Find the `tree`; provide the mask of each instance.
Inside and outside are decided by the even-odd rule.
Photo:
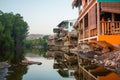
[[[1,49],[7,49],[13,47],[14,42],[13,41],[12,36],[11,38],[11,34],[13,19],[13,14],[11,13],[4,13],[2,12],[0,16],[0,28],[1,32],[0,37],[1,35],[0,39],[0,43]]]
[[[22,20],[24,19],[19,15],[21,14],[16,14],[15,17],[13,26],[12,35],[12,36],[14,40],[14,44],[15,48],[18,48],[23,46],[24,44],[24,40],[26,37],[28,33],[28,26],[26,22]]]
[[[28,33],[28,24],[24,21],[22,16],[19,14],[15,14],[15,15],[12,13],[3,13],[1,10],[0,12],[0,37],[1,35],[0,40],[1,51],[2,50],[9,49],[13,48],[12,49],[20,48],[23,47],[24,43],[24,39],[25,39]]]
[[[21,57],[22,59],[22,53],[18,53],[15,51],[20,51],[20,48],[21,50],[24,46],[24,41],[28,33],[28,26],[27,22],[24,21],[22,16],[19,14],[7,13],[3,13],[1,10],[0,13],[0,58],[2,57],[3,59],[7,59],[11,57],[13,57],[17,59],[19,56],[19,58]],[[5,51],[8,51],[12,50],[17,53],[13,54],[11,53],[10,55],[10,51],[9,53],[2,52]]]

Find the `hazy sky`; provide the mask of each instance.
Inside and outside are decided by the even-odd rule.
[[[24,20],[28,23],[29,27],[29,33],[32,34],[38,33],[41,34],[49,34],[53,33],[53,28],[55,28],[60,22],[64,20],[75,19],[79,16],[78,15],[77,9],[72,9],[72,6],[71,5],[73,0],[0,0],[0,10],[2,10],[4,12],[13,12],[14,14],[19,13],[23,16]]]

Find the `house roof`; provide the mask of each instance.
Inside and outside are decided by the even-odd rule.
[[[65,27],[67,25],[65,24],[69,24],[68,23],[67,19],[66,21],[62,21],[62,22],[58,24],[58,27]]]

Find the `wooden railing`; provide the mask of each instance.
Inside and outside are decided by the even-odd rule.
[[[85,38],[88,38],[90,33],[89,34],[89,29],[86,29],[85,32]]]
[[[116,35],[120,34],[120,21],[116,21],[112,22],[104,21],[105,22],[101,22],[101,34],[104,35]]]

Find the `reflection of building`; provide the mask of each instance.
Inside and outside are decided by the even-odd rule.
[[[47,58],[51,58],[49,57],[53,58],[54,56],[54,51],[47,51],[46,54]]]
[[[77,68],[72,68],[71,65],[73,64],[69,64],[69,60],[64,57],[64,54],[66,53],[60,52],[55,52],[55,54],[54,58],[55,56],[54,61],[54,67],[53,65],[54,69],[58,69],[57,72],[63,77],[70,78],[74,78],[74,72],[76,69]],[[77,66],[76,65],[76,67],[77,67]]]
[[[64,69],[59,69],[58,72],[62,77],[73,78],[74,78],[74,70]]]
[[[81,43],[79,42],[92,41],[107,41],[108,43],[115,44],[120,44],[120,34],[119,36],[120,32],[120,2],[97,2],[97,0],[74,0],[72,4],[73,6],[78,7],[78,10],[79,16],[74,26],[74,28],[78,31],[79,37],[78,35],[79,41],[77,42]],[[113,40],[114,39],[116,40]]]

